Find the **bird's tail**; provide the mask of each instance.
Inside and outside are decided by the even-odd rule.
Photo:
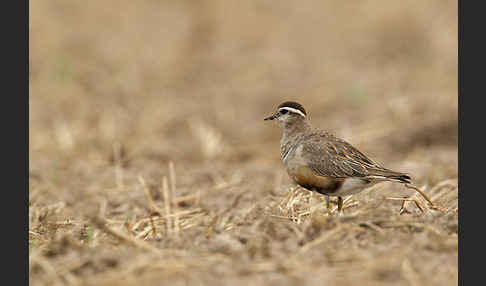
[[[400,174],[402,175],[392,176],[387,177],[388,179],[402,183],[408,184],[411,183],[411,178],[410,176],[405,174]]]
[[[411,177],[405,173],[397,172],[382,168],[384,169],[376,169],[371,172],[373,177],[378,178],[380,178],[384,180],[394,181],[396,182],[408,184],[411,183]]]

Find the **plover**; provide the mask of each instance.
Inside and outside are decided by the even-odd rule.
[[[323,130],[312,128],[307,117],[307,113],[302,105],[293,101],[286,101],[279,105],[275,113],[263,119],[266,120],[276,120],[283,131],[280,147],[282,161],[290,178],[300,186],[308,190],[317,192],[324,195],[329,209],[329,196],[338,197],[338,213],[342,214],[343,201],[342,197],[355,194],[379,182],[388,181],[409,184],[411,179],[409,175],[391,170],[378,165],[357,149],[347,142]]]

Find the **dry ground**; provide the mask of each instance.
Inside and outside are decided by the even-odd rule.
[[[45,1],[30,2],[30,77],[29,260],[31,285],[413,285],[456,285],[458,272],[457,97],[457,1],[144,1]],[[398,184],[382,183],[348,199],[343,217],[328,216],[321,197],[293,187],[281,164],[279,150],[280,130],[274,123],[262,121],[280,102],[291,99],[304,104],[314,125],[336,133],[385,166],[408,173],[440,209],[432,209],[412,191]],[[401,202],[386,197],[415,197],[424,214],[413,204],[407,205],[410,212],[399,215]]]

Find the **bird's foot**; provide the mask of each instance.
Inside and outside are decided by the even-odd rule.
[[[338,216],[342,216],[343,212],[343,207],[344,203],[342,197],[338,197]]]

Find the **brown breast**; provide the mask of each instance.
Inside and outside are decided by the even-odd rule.
[[[337,190],[342,184],[344,180],[343,178],[336,178],[319,176],[314,173],[309,167],[302,165],[297,165],[287,169],[289,176],[298,184],[305,188],[310,189],[322,190],[328,192],[333,192]]]

